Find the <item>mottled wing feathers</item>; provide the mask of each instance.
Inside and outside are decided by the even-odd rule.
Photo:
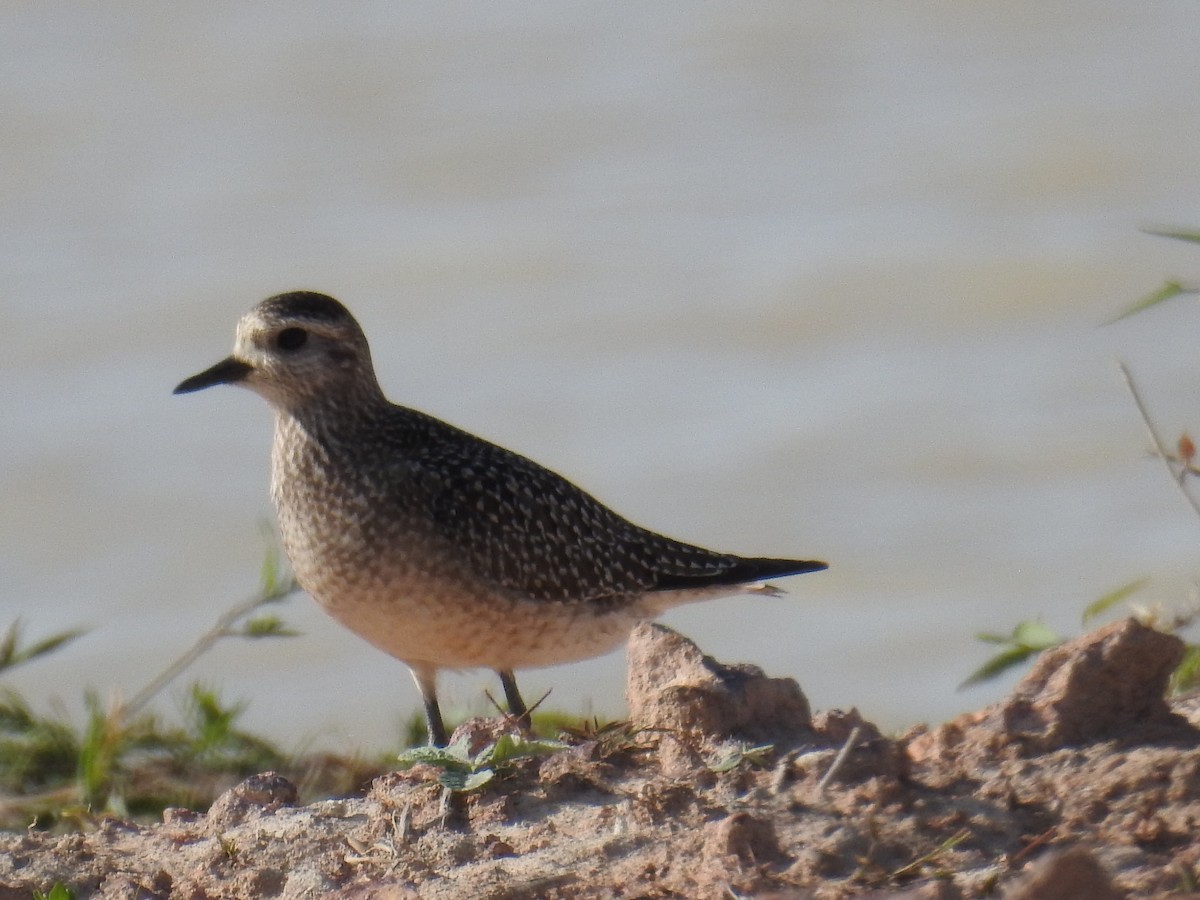
[[[402,452],[423,483],[422,494],[430,520],[454,546],[469,557],[470,568],[498,584],[535,599],[551,601],[621,602],[647,592],[739,585],[768,578],[825,568],[821,563],[788,560],[746,559],[678,542],[632,524],[560,476],[519,455],[413,411],[397,407],[396,436],[404,446]]]
[[[474,454],[460,466],[441,468],[436,475],[441,488],[432,498],[431,519],[453,543],[470,557],[472,569],[500,585],[537,599],[560,601],[589,600],[638,594],[652,588],[654,575],[647,560],[636,552],[637,530],[583,493],[572,490],[564,480],[515,456],[509,456],[498,449]]]

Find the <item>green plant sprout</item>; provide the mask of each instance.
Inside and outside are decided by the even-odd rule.
[[[18,618],[12,622],[0,643],[0,673],[9,670],[55,651],[86,633],[83,629],[74,629],[61,632],[27,646],[21,644],[22,621]]]
[[[78,731],[62,716],[38,716],[15,691],[0,691],[0,798],[6,815],[0,826],[19,827],[30,822],[63,821],[96,808],[126,815],[132,810],[159,811],[166,805],[185,805],[204,799],[205,791],[219,789],[220,783],[206,776],[199,788],[194,783],[202,773],[211,773],[227,780],[283,765],[286,756],[270,744],[235,727],[246,704],[225,705],[214,690],[193,684],[182,702],[183,728],[166,728],[146,710],[150,702],[215,643],[224,637],[281,637],[296,634],[274,615],[253,616],[264,605],[280,602],[299,589],[282,567],[279,554],[271,542],[265,554],[257,593],[220,616],[216,625],[129,701],[105,703],[93,689],[85,693],[86,720]],[[22,643],[20,620],[10,626],[0,644],[0,672],[55,652],[83,633],[81,629],[66,631],[27,645]]]
[[[413,747],[401,753],[397,758],[400,770],[407,770],[419,764],[427,764],[439,769],[438,780],[450,793],[466,793],[478,790],[493,780],[499,771],[510,767],[519,760],[545,755],[567,748],[567,744],[559,741],[526,737],[521,735],[503,734],[495,741],[486,745],[475,756],[469,753],[469,737],[462,736],[445,747]]]
[[[959,685],[960,690],[992,679],[1048,649],[1063,643],[1068,639],[1036,619],[1019,622],[1008,636],[985,632],[975,635],[979,641],[995,645],[1002,648]],[[1095,618],[1144,587],[1150,579],[1142,578],[1122,586],[1102,596],[1087,606],[1082,614],[1082,624],[1086,626]]]
[[[739,744],[726,750],[712,763],[708,766],[709,770],[715,773],[723,773],[732,771],[744,764],[757,768],[767,765],[774,750],[774,744],[766,744],[754,746]]]
[[[1111,324],[1139,313],[1179,296],[1188,296],[1200,293],[1200,285],[1169,279],[1161,286],[1112,318],[1105,324]],[[1192,230],[1164,229],[1147,228],[1143,229],[1145,233],[1187,242],[1200,244],[1200,232]]]

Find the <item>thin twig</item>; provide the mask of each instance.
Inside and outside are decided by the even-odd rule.
[[[266,592],[261,592],[237,604],[222,614],[212,628],[200,637],[192,647],[177,659],[133,697],[124,710],[126,716],[133,716],[166,686],[222,638],[228,636],[232,625],[260,606],[278,601],[299,590],[299,586],[290,579]]]
[[[1156,430],[1149,415],[1147,408],[1133,379],[1130,372],[1123,362],[1118,360],[1118,365],[1126,384],[1153,443],[1157,454],[1166,468],[1170,478],[1194,512],[1200,518],[1200,502],[1189,493],[1180,476],[1174,469],[1171,463],[1171,457]]]
[[[855,725],[851,730],[845,742],[832,762],[828,770],[818,783],[816,787],[818,793],[824,793],[828,785],[847,759],[857,742],[862,729],[860,725]]]
[[[1040,834],[1028,839],[1028,843],[1021,847],[1010,857],[1006,860],[1006,864],[1009,869],[1015,869],[1033,852],[1051,841],[1058,834],[1058,826],[1053,826]]]

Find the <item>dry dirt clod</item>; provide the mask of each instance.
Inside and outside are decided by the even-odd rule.
[[[737,812],[719,821],[708,824],[705,829],[703,854],[708,857],[733,858],[738,866],[747,868],[770,864],[786,863],[789,859],[780,848],[774,827],[769,820],[743,812]]]
[[[1182,640],[1126,618],[1044,652],[1007,698],[983,710],[966,714],[932,729],[916,727],[904,739],[909,760],[915,765],[946,770],[955,759],[961,766],[982,766],[1000,758],[1030,758],[1064,748],[1079,747],[1110,740],[1124,747],[1146,746],[1155,743],[1195,744],[1200,733],[1164,699],[1169,678],[1185,649]]]
[[[298,791],[292,782],[275,772],[266,772],[249,777],[217,798],[209,809],[207,821],[210,832],[214,834],[227,830],[248,820],[276,810],[281,807],[295,805]]]
[[[1110,878],[1091,853],[1081,847],[1077,847],[1049,855],[1038,863],[1033,870],[1003,894],[1004,900],[1122,900],[1123,894],[1114,887]]]
[[[808,702],[794,679],[767,677],[759,667],[751,665],[725,666],[702,652],[696,644],[663,625],[651,623],[638,626],[633,632],[627,649],[628,665],[627,694],[631,719],[636,726],[721,738],[735,737],[758,743],[769,742],[788,744],[797,742],[811,733],[811,715]]]
[[[999,709],[1006,732],[1032,750],[1042,752],[1120,735],[1131,727],[1144,729],[1151,724],[1170,725],[1176,718],[1164,699],[1170,675],[1184,655],[1184,643],[1177,637],[1150,628],[1128,618],[1046,651]]]

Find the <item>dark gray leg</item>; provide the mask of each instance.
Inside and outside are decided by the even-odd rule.
[[[448,743],[448,738],[437,699],[433,698],[424,698],[424,707],[430,746],[445,747]]]
[[[497,670],[503,689],[510,714],[517,718],[520,724],[527,729],[530,725],[531,719],[529,710],[520,694],[514,674],[511,670]]]
[[[423,699],[429,742],[432,746],[443,747],[448,744],[448,737],[437,699],[436,681],[437,669],[433,667],[413,665],[409,665]]]

